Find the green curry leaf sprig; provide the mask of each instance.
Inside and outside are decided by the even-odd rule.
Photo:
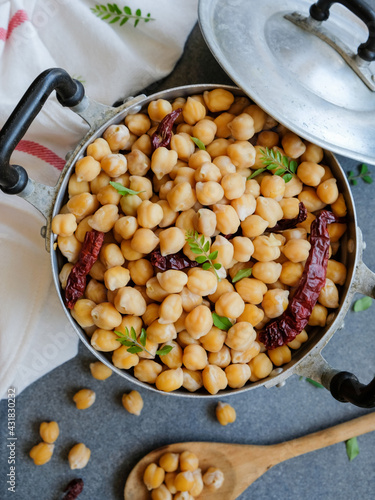
[[[200,238],[198,231],[186,231],[186,240],[189,245],[191,251],[196,255],[195,261],[200,264],[202,264],[202,269],[207,270],[212,268],[219,282],[220,278],[216,271],[222,267],[220,263],[216,263],[212,262],[218,257],[218,251],[210,252],[210,243],[203,234]]]
[[[262,173],[267,170],[275,170],[274,175],[281,176],[287,184],[294,176],[297,170],[298,164],[296,160],[291,160],[286,156],[281,154],[280,151],[271,149],[267,147],[264,149],[259,149],[262,155],[261,160],[264,166],[261,168],[254,171],[247,179],[251,179]]]
[[[130,333],[127,327],[125,329],[125,334],[121,332],[114,330],[114,332],[119,338],[115,339],[123,345],[128,347],[127,352],[134,354],[144,351],[153,357],[154,357],[154,354],[147,350],[145,346],[146,346],[147,335],[146,331],[143,327],[140,335],[138,339],[134,327],[131,327]],[[167,345],[159,350],[157,350],[155,354],[161,356],[168,354],[173,348],[173,346]]]

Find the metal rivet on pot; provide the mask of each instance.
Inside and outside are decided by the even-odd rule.
[[[46,238],[47,231],[47,227],[46,226],[42,226],[41,230],[40,231],[41,236],[44,238]]]
[[[285,379],[284,381],[281,382],[275,385],[277,386],[275,387],[279,388],[283,387],[286,383]]]
[[[72,154],[74,152],[72,151],[68,151],[65,156],[65,161],[69,161],[68,160]]]
[[[363,250],[365,250],[367,246],[366,242],[364,241],[363,240],[362,246]]]
[[[280,368],[276,368],[272,370],[269,376],[270,377],[274,377],[282,373],[283,372],[283,368],[279,367]]]
[[[342,322],[341,325],[338,326],[337,330],[340,330],[344,328],[345,326],[345,322]]]
[[[355,249],[355,245],[353,239],[349,239],[347,244],[347,248],[349,252],[349,253],[353,253]]]

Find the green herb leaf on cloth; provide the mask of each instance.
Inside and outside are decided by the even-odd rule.
[[[134,27],[137,27],[140,21],[147,22],[155,20],[154,18],[151,18],[151,14],[147,12],[146,16],[142,16],[141,9],[137,9],[134,14],[129,6],[125,6],[122,10],[116,3],[107,3],[106,5],[98,4],[90,9],[97,17],[101,18],[101,20],[106,21],[110,24],[114,24],[119,22],[119,25],[122,26],[128,21],[130,20],[134,21]]]

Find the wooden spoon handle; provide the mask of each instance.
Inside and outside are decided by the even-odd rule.
[[[281,462],[288,459],[338,443],[349,439],[375,430],[375,411],[366,415],[360,417],[324,430],[282,443],[273,446],[274,450],[279,454],[277,462]]]

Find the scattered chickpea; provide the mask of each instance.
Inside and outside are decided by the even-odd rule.
[[[42,439],[45,443],[47,443],[51,444],[55,442],[59,435],[59,427],[57,422],[53,421],[49,422],[42,422],[40,425],[40,430],[39,428],[40,435]]]
[[[128,412],[137,416],[139,416],[140,415],[144,405],[143,400],[141,394],[137,391],[134,390],[129,393],[122,396],[122,403],[124,407]]]
[[[224,476],[223,472],[219,469],[214,467],[210,467],[203,475],[203,481],[209,490],[213,491],[217,490],[223,485],[224,481]]]
[[[74,445],[69,452],[68,457],[69,465],[71,469],[81,469],[86,467],[91,455],[91,450],[82,443],[77,443],[79,444]]]
[[[86,409],[93,405],[95,401],[96,397],[96,396],[95,392],[89,389],[82,389],[76,393],[73,397],[73,400],[76,404],[77,409],[82,410],[82,409]]]
[[[221,425],[225,426],[230,423],[233,423],[236,419],[236,412],[234,408],[230,405],[226,403],[219,402],[216,407],[216,415],[217,419]]]
[[[93,377],[98,380],[104,380],[108,378],[112,375],[112,370],[107,366],[103,363],[99,361],[92,363],[90,363],[90,370]]]
[[[41,442],[36,445],[30,450],[29,455],[33,460],[35,465],[43,465],[48,462],[49,462],[52,457],[53,452],[54,448],[54,444],[47,443],[45,442]]]

